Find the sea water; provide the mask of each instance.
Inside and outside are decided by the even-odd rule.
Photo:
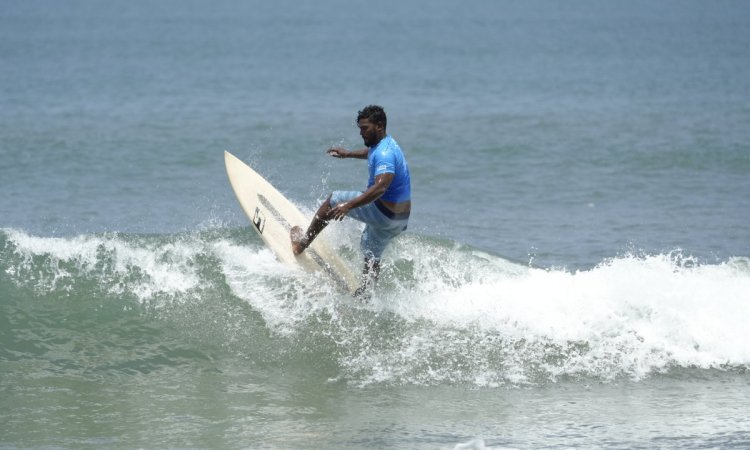
[[[514,448],[750,448],[750,330],[750,49],[750,7],[743,1],[567,1],[303,2],[51,1],[7,1],[0,8],[0,364],[0,448],[301,448],[495,449]],[[227,149],[253,166],[309,214],[331,190],[364,188],[367,173],[363,161],[331,159],[324,152],[331,145],[360,148],[355,112],[371,102],[385,106],[389,131],[405,151],[412,174],[413,210],[409,229],[385,252],[380,282],[369,304],[356,303],[325,280],[278,262],[251,229],[225,177],[222,152]],[[352,267],[360,270],[359,224],[347,220],[324,231]]]

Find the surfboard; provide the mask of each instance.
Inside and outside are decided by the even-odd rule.
[[[305,229],[311,220],[269,182],[249,166],[225,150],[225,164],[228,178],[242,208],[250,220],[252,229],[259,235],[267,247],[271,249],[279,260],[288,264],[296,265],[310,272],[326,274],[340,289],[352,294],[358,286],[358,278],[323,235],[318,236],[308,248],[300,255],[294,255],[291,248],[290,231],[296,224]]]

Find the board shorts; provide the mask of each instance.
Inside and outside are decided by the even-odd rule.
[[[379,261],[386,247],[392,239],[407,229],[409,213],[396,214],[387,209],[380,201],[376,201],[350,210],[347,216],[366,224],[361,237],[360,246],[365,258]],[[358,191],[333,191],[329,203],[332,208],[340,203],[351,201],[363,193]]]

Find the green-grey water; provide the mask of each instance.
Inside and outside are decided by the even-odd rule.
[[[750,9],[741,1],[592,2],[586,1],[379,3],[350,2],[106,2],[9,1],[0,6],[0,272],[0,448],[396,448],[400,449],[517,448],[745,448],[750,446],[748,321],[750,317],[750,131],[749,34]],[[362,187],[367,170],[355,161],[325,157],[330,145],[359,146],[355,112],[367,103],[382,103],[389,115],[389,131],[404,149],[412,171],[414,207],[409,229],[385,255],[382,279],[369,305],[359,305],[325,280],[279,263],[252,231],[225,177],[222,151],[229,150],[254,167],[309,213],[330,190]],[[349,264],[359,269],[358,226],[348,220],[325,231]]]

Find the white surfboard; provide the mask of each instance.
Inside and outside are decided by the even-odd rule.
[[[297,265],[310,272],[322,272],[334,281],[338,287],[350,293],[354,292],[358,286],[358,278],[347,264],[336,252],[322,235],[318,236],[308,248],[300,255],[294,255],[291,248],[290,229],[297,224],[305,230],[311,221],[292,203],[260,175],[232,154],[225,151],[225,163],[228,176],[233,189],[243,209],[249,218],[253,228],[281,262]]]

